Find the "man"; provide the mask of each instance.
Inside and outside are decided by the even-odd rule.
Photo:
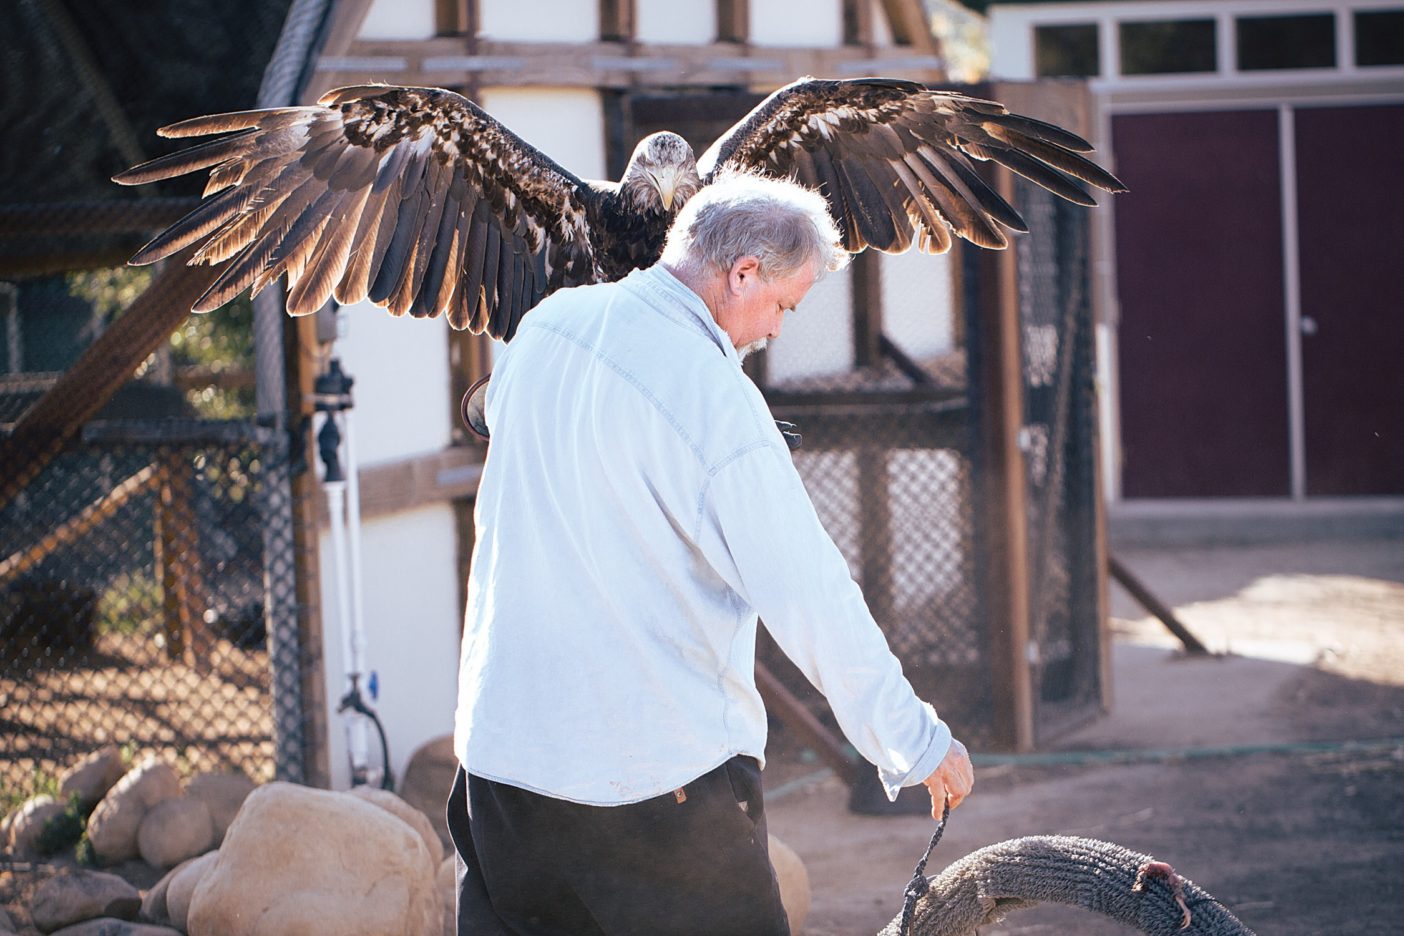
[[[790,183],[739,175],[705,187],[682,209],[659,264],[614,283],[558,292],[529,314],[495,368],[485,411],[492,438],[477,501],[477,528],[462,654],[455,746],[462,763],[448,809],[459,860],[459,934],[788,934],[769,860],[759,773],[766,735],[766,715],[753,682],[757,613],[782,648],[826,695],[848,739],[876,766],[890,797],[904,785],[927,784],[935,813],[948,796],[957,805],[974,782],[968,757],[930,706],[917,699],[808,499],[762,396],[740,369],[741,355],[773,338],[820,274],[848,262],[822,197]]]

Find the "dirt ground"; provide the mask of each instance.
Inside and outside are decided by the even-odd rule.
[[[927,869],[930,874],[981,846],[1023,834],[1062,833],[1107,839],[1165,860],[1216,896],[1262,936],[1404,933],[1404,541],[1403,537],[1207,547],[1122,548],[1117,553],[1221,657],[1189,658],[1130,598],[1113,587],[1113,705],[1110,713],[1030,757],[1008,761],[977,757],[977,793],[958,811]],[[771,830],[798,851],[808,869],[814,896],[806,936],[858,936],[877,932],[900,908],[902,890],[934,827],[928,816],[857,816],[847,809],[847,789],[804,752],[777,742],[766,775]],[[1042,907],[1016,914],[985,934],[1117,934],[1127,930],[1077,909]],[[35,886],[34,868],[0,868],[0,902],[23,920],[22,899]]]
[[[1161,625],[1113,587],[1113,705],[1110,713],[1034,757],[991,765],[977,757],[976,794],[957,813],[926,871],[930,874],[977,848],[1010,837],[1053,832],[1107,839],[1161,858],[1210,891],[1260,935],[1404,933],[1404,635],[1404,539],[1377,538],[1231,546],[1118,549],[1118,554],[1220,657],[1195,659],[1182,656]],[[781,784],[769,803],[771,830],[794,848],[807,864],[814,895],[807,936],[854,936],[878,931],[900,909],[901,893],[933,829],[929,817],[866,817],[849,813],[845,787],[813,766],[804,781]],[[1013,915],[988,934],[1122,934],[1126,929],[1075,908],[1042,907]],[[792,763],[778,766],[777,777],[796,771]]]

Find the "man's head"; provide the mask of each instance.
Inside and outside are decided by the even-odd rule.
[[[670,230],[661,260],[666,267],[701,295],[717,321],[743,355],[779,334],[784,312],[795,307],[823,271],[840,269],[850,261],[822,196],[794,183],[747,173],[728,174],[703,188],[686,203]]]

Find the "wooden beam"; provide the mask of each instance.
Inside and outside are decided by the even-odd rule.
[[[80,428],[92,417],[189,315],[190,308],[223,268],[185,265],[193,250],[188,248],[166,262],[148,287],[117,320],[98,337],[42,398],[23,414],[8,437],[0,441],[0,507],[5,505],[43,470]]]
[[[870,248],[855,256],[851,265],[851,313],[853,326],[854,354],[854,367],[873,366],[880,362],[882,356],[883,300],[881,269],[881,253]]]
[[[478,41],[470,45],[467,37],[441,37],[418,41],[360,40],[343,55],[324,55],[318,61],[316,81],[323,87],[380,81],[397,84],[463,87],[475,82],[482,86],[556,86],[629,89],[639,87],[711,87],[721,85],[781,85],[804,73],[837,78],[879,74],[930,82],[940,80],[944,74],[936,54],[901,48],[867,50],[861,47],[769,47],[759,50],[734,40],[702,45],[669,45],[616,42],[552,43]]]
[[[750,39],[749,32],[749,0],[716,0],[717,20],[717,41],[722,42],[748,43]]]
[[[599,36],[601,40],[633,43],[636,33],[636,9],[635,0],[599,0],[599,13],[600,21]]]
[[[983,415],[979,441],[982,496],[989,559],[982,591],[986,597],[988,621],[992,622],[989,649],[993,682],[994,734],[998,746],[1015,751],[1029,751],[1033,744],[1032,679],[1029,662],[1030,621],[1026,469],[1018,437],[1023,424],[1021,332],[1019,317],[1015,248],[1002,251],[978,250],[982,284],[978,334],[978,370],[970,375],[972,394],[982,402]],[[993,173],[995,188],[1013,204],[1013,181],[1008,171],[998,167]]]
[[[843,0],[843,41],[846,45],[870,48],[874,45],[874,24],[872,0]]]
[[[1112,554],[1107,554],[1107,567],[1113,579],[1119,584],[1148,611],[1160,620],[1173,635],[1179,639],[1188,653],[1202,655],[1210,653],[1207,648],[1175,615],[1172,609],[1159,600],[1142,581]]]
[[[922,0],[879,0],[888,22],[889,30],[895,44],[935,55],[938,51],[938,46],[930,25],[929,18]]]
[[[96,526],[110,517],[134,496],[157,486],[160,480],[155,465],[149,465],[136,472],[107,493],[86,506],[77,514],[46,534],[37,542],[12,554],[0,561],[0,584],[5,584],[37,565],[56,550],[80,539]]]

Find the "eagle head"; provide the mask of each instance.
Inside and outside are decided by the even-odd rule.
[[[621,182],[621,191],[634,210],[674,215],[701,186],[692,147],[677,133],[664,131],[648,135],[636,145]]]

